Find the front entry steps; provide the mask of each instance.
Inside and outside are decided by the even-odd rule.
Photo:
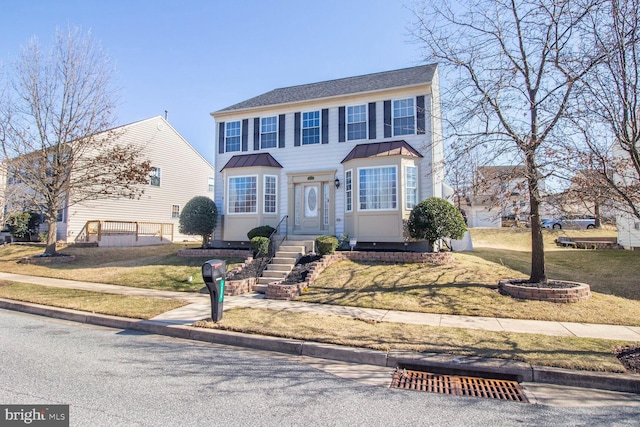
[[[265,293],[269,283],[283,280],[291,271],[301,257],[308,253],[313,251],[315,240],[290,240],[288,239],[280,244],[277,249],[274,257],[258,279],[257,283],[253,288],[253,292]]]

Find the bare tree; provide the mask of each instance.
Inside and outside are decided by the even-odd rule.
[[[116,197],[138,197],[143,192],[141,184],[148,184],[150,165],[142,156],[142,147],[121,146],[117,144],[118,130],[111,130],[116,98],[111,86],[112,68],[108,58],[89,34],[83,36],[77,28],[66,32],[57,31],[55,43],[49,52],[43,52],[35,38],[24,48],[8,82],[5,99],[0,105],[0,135],[4,157],[3,166],[9,185],[18,185],[23,190],[15,192],[25,201],[44,215],[48,228],[45,255],[56,254],[56,222],[60,209],[82,201]]]
[[[584,22],[598,6],[598,1],[504,0],[474,0],[451,3],[445,0],[426,1],[423,10],[416,10],[417,22],[413,35],[426,47],[427,60],[440,62],[452,89],[443,95],[443,111],[452,115],[447,122],[450,137],[465,139],[469,145],[482,146],[509,156],[525,165],[531,219],[532,252],[530,282],[547,282],[540,213],[541,195],[540,183],[550,158],[561,139],[561,123],[564,119],[575,86],[600,60],[582,38]]]
[[[578,152],[575,157],[579,163],[599,173],[593,180],[601,184],[596,187],[596,192],[601,191],[601,187],[607,187],[607,197],[616,202],[617,208],[640,220],[640,18],[638,14],[640,0],[608,0],[604,9],[592,20],[592,30],[595,41],[607,57],[594,71],[584,83],[583,87],[581,101],[575,115],[578,127],[589,148],[587,152]]]

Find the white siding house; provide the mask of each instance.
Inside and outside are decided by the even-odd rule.
[[[273,90],[212,113],[217,125],[215,201],[223,218],[221,232],[216,238],[223,241],[247,241],[246,233],[252,228],[261,225],[275,226],[286,216],[287,234],[348,236],[362,242],[404,243],[403,223],[416,203],[430,196],[443,196],[443,150],[437,65],[428,65]]]
[[[118,221],[173,224],[173,236],[163,236],[165,240],[181,241],[186,240],[200,240],[199,236],[180,235],[178,229],[179,214],[186,203],[195,196],[213,197],[213,181],[215,174],[212,165],[201,155],[161,116],[157,116],[123,126],[117,129],[119,135],[117,143],[144,147],[144,157],[150,161],[153,168],[152,176],[140,199],[119,199],[99,200],[72,205],[63,210],[61,220],[58,224],[58,239],[73,243],[82,233],[87,221]]]

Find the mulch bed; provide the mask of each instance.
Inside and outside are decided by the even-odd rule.
[[[545,283],[535,283],[529,282],[523,279],[522,281],[518,280],[512,280],[510,284],[525,287],[539,288],[556,289],[564,289],[575,288],[580,285],[573,282],[566,282],[558,280],[549,280]]]
[[[629,371],[635,373],[640,374],[640,344],[635,346],[618,347],[614,349],[614,353],[619,360],[625,367]]]
[[[321,259],[322,257],[318,255],[306,255],[300,259],[286,278],[283,282],[283,284],[289,284],[293,285],[299,283],[305,282],[307,276],[311,270],[313,264],[312,263]]]

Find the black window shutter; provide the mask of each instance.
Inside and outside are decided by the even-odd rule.
[[[242,151],[248,151],[248,119],[243,119],[242,122]]]
[[[260,119],[258,118],[254,118],[254,127],[253,131],[254,147],[254,151],[256,151],[260,149]]]
[[[345,142],[346,138],[345,125],[345,107],[343,106],[339,108],[339,113],[338,111],[339,117],[339,142]]]
[[[369,139],[376,139],[376,102],[372,102],[368,104],[368,117],[369,121],[368,125]]]
[[[285,146],[285,114],[280,114],[279,117],[278,134],[279,132],[278,139],[278,147],[280,148],[284,148]]]
[[[328,115],[329,110],[327,109],[322,109],[321,113],[322,117],[321,119],[322,121],[322,133],[321,137],[322,141],[322,144],[327,144],[329,141],[328,126],[329,128],[329,113]]]
[[[294,117],[294,146],[300,146],[301,144],[301,114],[300,112],[296,112]]]
[[[417,134],[425,134],[426,132],[425,104],[425,96],[418,96],[416,100],[417,110]]]
[[[219,139],[218,143],[219,141],[218,153],[222,155],[225,151],[225,122],[220,122],[219,125],[219,131],[218,129],[219,135],[218,134]]]
[[[391,110],[391,102],[392,101],[388,100],[384,102],[384,137],[387,138],[392,136]]]

